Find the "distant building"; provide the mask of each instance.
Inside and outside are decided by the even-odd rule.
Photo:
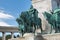
[[[56,10],[54,9],[60,8],[60,0],[32,0],[32,3],[33,7],[37,9],[39,13],[38,16],[38,17],[42,19],[42,25],[43,29],[46,33],[50,33],[49,32],[51,29],[51,27],[49,23],[47,22],[42,13],[45,11],[49,11],[47,12],[51,11]]]

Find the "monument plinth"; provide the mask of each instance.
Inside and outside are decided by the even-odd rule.
[[[54,34],[47,34],[41,36],[46,40],[60,40],[60,33],[56,33]],[[34,40],[35,35],[34,37],[34,35],[29,33],[30,34],[26,35],[23,37],[16,38],[10,39],[8,40]],[[39,38],[39,37],[38,36],[38,38]]]

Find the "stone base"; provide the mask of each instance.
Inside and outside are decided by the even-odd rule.
[[[22,36],[24,37],[15,38],[11,39],[8,40],[34,40],[34,34],[32,33],[26,33]]]
[[[60,33],[57,33],[53,34],[48,34],[42,35],[45,40],[60,40]],[[30,34],[28,35],[26,37],[26,35],[23,37],[16,38],[10,39],[8,40],[34,40],[34,36]],[[29,37],[29,35],[30,35],[30,36]]]
[[[20,37],[18,38],[8,39],[11,40],[25,40],[25,38],[24,37]]]
[[[47,40],[60,40],[60,33],[55,33],[53,34],[48,34],[42,36]]]

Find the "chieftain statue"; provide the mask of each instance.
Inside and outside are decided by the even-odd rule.
[[[20,14],[19,18],[16,19],[17,23],[18,21],[19,27],[20,32],[22,32],[22,37],[24,33],[28,33],[32,32],[35,33],[35,30],[39,28],[40,28],[42,32],[41,20],[42,19],[38,18],[38,12],[35,8],[34,9],[32,5],[31,8],[27,11],[21,12],[21,16]]]
[[[49,22],[50,25],[51,23],[51,31],[50,29],[51,33],[54,28],[55,32],[56,33],[60,32],[60,9],[57,9],[52,12],[48,13],[49,12],[44,12],[43,14],[48,22]]]

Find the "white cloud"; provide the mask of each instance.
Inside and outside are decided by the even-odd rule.
[[[0,26],[13,26],[15,25],[11,25],[5,22],[3,19],[13,19],[16,20],[13,18],[15,17],[9,14],[7,13],[9,12],[5,12],[5,11],[0,9]]]
[[[0,24],[0,26],[12,26],[14,25],[10,25],[6,23],[1,21]]]
[[[0,18],[5,19],[14,19],[14,17],[12,15],[8,14],[1,10],[0,13]]]

